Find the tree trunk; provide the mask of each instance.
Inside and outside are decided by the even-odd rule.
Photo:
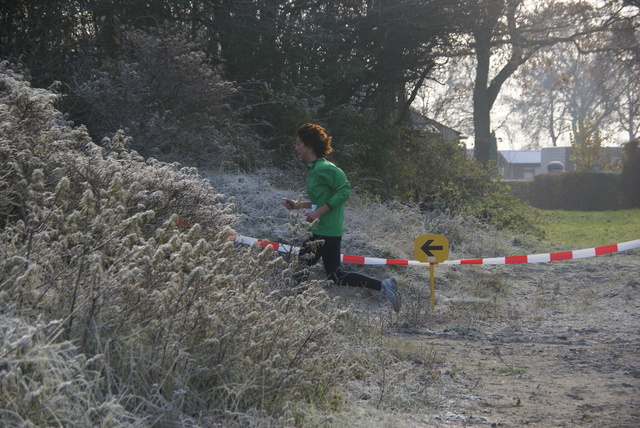
[[[491,134],[490,115],[491,103],[489,98],[488,83],[490,60],[490,36],[480,34],[476,34],[475,46],[477,63],[476,68],[476,75],[473,96],[473,103],[474,133],[475,143],[474,158],[486,165],[490,159],[491,145]]]

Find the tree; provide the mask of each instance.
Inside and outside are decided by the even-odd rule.
[[[260,10],[249,15],[256,25],[262,25],[265,20],[271,23],[270,28],[279,28],[266,69],[275,71],[273,78],[254,73],[261,69],[249,65],[243,67],[245,74],[241,81],[261,80],[278,89],[296,87],[305,88],[311,95],[324,97],[324,113],[329,112],[340,106],[349,105],[373,111],[380,123],[391,121],[403,122],[419,89],[436,64],[436,60],[452,43],[452,38],[460,29],[456,11],[456,3],[449,0],[416,1],[412,0],[380,0],[376,1],[346,0],[341,2],[329,1],[310,2],[292,1],[265,18]],[[251,58],[251,54],[238,58],[233,46],[223,45],[222,51],[229,69],[231,78],[235,78],[233,66],[245,57]],[[233,34],[237,25],[237,19],[229,22],[228,34]],[[258,46],[257,39],[247,49],[255,51]],[[272,42],[265,42],[266,51],[271,50]],[[247,35],[243,32],[237,39],[247,40]],[[263,38],[272,29],[260,32]]]
[[[538,136],[540,130],[544,129],[555,147],[559,135],[569,130],[572,134],[572,143],[580,145],[591,138],[591,133],[599,133],[601,138],[608,139],[623,129],[632,140],[639,128],[640,90],[638,75],[640,69],[634,60],[637,49],[637,31],[638,22],[633,16],[620,14],[610,26],[609,31],[597,33],[581,38],[580,44],[559,44],[543,49],[520,69],[516,79],[521,89],[521,100],[518,106],[521,115],[527,118],[525,125],[529,135]]]
[[[91,47],[84,43],[85,30],[90,26],[90,18],[82,12],[87,8],[89,0],[73,0],[29,1],[11,0],[0,3],[0,58],[24,64],[28,67],[34,85],[49,86],[63,75],[70,75],[72,67],[85,56],[91,53]]]
[[[467,126],[471,120],[473,113],[471,102],[473,88],[468,82],[472,82],[475,68],[470,56],[448,58],[441,62],[421,88],[414,106],[426,116],[445,123],[449,126],[472,135],[473,129]]]
[[[484,0],[469,2],[467,11],[470,22],[470,42],[476,61],[476,71],[473,96],[474,114],[475,158],[486,164],[491,158],[491,110],[505,82],[519,67],[530,59],[543,48],[559,43],[575,41],[580,37],[602,28],[605,24],[595,18],[601,17],[593,6],[580,0],[564,1],[529,2],[524,0],[503,0],[497,1]],[[496,65],[491,64],[492,58],[500,62]]]
[[[591,123],[585,120],[579,120],[575,125],[572,135],[572,140],[571,145],[573,150],[572,159],[576,166],[576,171],[591,171],[594,163],[602,158],[602,140],[601,133],[598,127]]]
[[[640,186],[637,185],[640,181],[640,140],[631,140],[624,145],[623,152],[623,170],[621,176],[623,207],[628,208],[636,208],[640,207]]]
[[[408,119],[409,108],[415,99],[419,89],[437,65],[436,58],[446,52],[453,42],[452,36],[460,30],[460,22],[456,15],[456,2],[439,0],[423,1],[419,2],[411,0],[395,1],[385,0],[369,3],[366,12],[356,25],[356,39],[359,52],[365,53],[365,68],[361,85],[357,91],[368,95],[362,101],[362,105],[367,108],[373,108],[378,114],[378,120],[383,123],[390,120],[400,123]]]
[[[196,162],[216,159],[221,162],[231,161],[240,152],[244,157],[253,152],[252,147],[242,147],[242,132],[237,128],[230,130],[232,113],[228,105],[229,99],[236,90],[235,86],[221,78],[219,70],[211,67],[197,44],[189,42],[181,27],[166,25],[146,30],[122,30],[122,48],[118,59],[105,59],[102,65],[92,70],[92,77],[74,87],[68,99],[72,106],[72,120],[85,124],[96,141],[111,137],[122,128],[132,139],[131,147],[146,156],[180,156],[183,161],[190,160]]]
[[[615,114],[623,131],[627,133],[629,141],[637,138],[640,131],[640,7],[633,13],[629,13],[615,23],[616,29],[607,42],[606,50],[612,62],[616,64],[615,71],[615,82],[622,90]]]
[[[619,71],[626,71],[626,73],[621,73],[620,79],[616,81],[622,86],[622,92],[620,101],[617,106],[615,113],[622,130],[627,133],[629,140],[636,139],[640,134],[640,70],[631,67],[627,65],[622,67]]]
[[[546,51],[531,59],[528,64],[521,68],[516,79],[520,92],[515,108],[521,117],[527,117],[522,122],[522,127],[531,140],[528,146],[538,148],[541,142],[550,139],[553,147],[557,146],[560,139],[569,129],[567,122],[567,108],[563,100],[563,90],[570,78],[570,73],[563,68],[557,66],[564,54],[561,48]]]

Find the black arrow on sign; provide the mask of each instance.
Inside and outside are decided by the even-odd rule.
[[[439,250],[443,250],[443,246],[434,246],[430,245],[432,244],[434,240],[430,239],[431,240],[427,240],[425,244],[421,247],[421,249],[427,256],[431,257],[435,257],[435,255],[430,251],[433,250],[435,251]]]

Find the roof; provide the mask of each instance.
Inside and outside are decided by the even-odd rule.
[[[502,150],[498,152],[508,163],[513,164],[541,164],[541,151],[506,151]]]
[[[460,136],[462,133],[441,123],[429,118],[413,109],[411,109],[411,115],[410,117],[411,123],[414,129],[424,129],[430,132],[441,134],[443,130],[448,130]]]

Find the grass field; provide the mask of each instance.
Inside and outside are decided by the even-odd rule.
[[[631,210],[591,212],[579,211],[541,210],[538,226],[546,232],[545,240],[559,246],[569,249],[579,249],[618,243],[632,240],[640,239],[640,208]]]

